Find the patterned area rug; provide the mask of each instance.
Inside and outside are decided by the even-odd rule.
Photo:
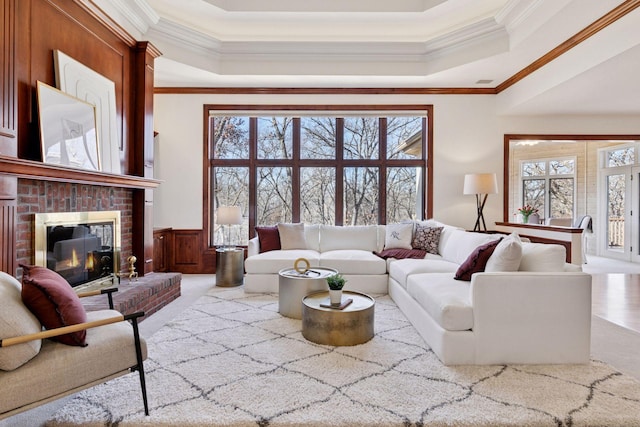
[[[130,374],[79,394],[57,412],[46,425],[194,426],[640,426],[640,382],[598,361],[585,365],[456,366],[444,367],[388,296],[378,296],[376,300],[375,337],[366,344],[350,347],[317,346],[301,336],[301,321],[279,316],[277,295],[247,294],[240,288],[213,288],[179,317],[162,328],[148,341],[149,355],[146,366],[151,415],[144,417],[137,374]]]

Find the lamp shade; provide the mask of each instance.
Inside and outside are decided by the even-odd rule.
[[[217,223],[225,225],[237,225],[242,223],[242,216],[240,207],[236,206],[222,206],[217,208]]]
[[[498,192],[497,178],[495,173],[483,173],[479,174],[465,174],[463,194],[467,195],[470,194],[497,194]]]

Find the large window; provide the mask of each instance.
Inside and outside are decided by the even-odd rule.
[[[525,161],[521,163],[522,197],[523,205],[529,205],[538,209],[541,218],[562,218],[571,219],[574,215],[575,185],[575,158],[566,159],[550,159]]]
[[[208,121],[208,193],[211,198],[209,205],[211,244],[219,245],[231,230],[231,244],[244,245],[253,234],[254,227],[282,222],[301,222],[319,224],[363,225],[396,222],[406,219],[423,219],[429,207],[427,190],[430,107],[410,111],[375,109],[380,112],[375,116],[369,111],[332,113],[320,110],[306,111],[302,114],[286,114],[276,111],[236,114],[229,110],[219,111],[210,105]],[[217,206],[241,206],[245,223],[224,230],[216,223],[215,214]]]

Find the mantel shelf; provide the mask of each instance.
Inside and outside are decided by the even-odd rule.
[[[65,182],[85,184],[117,187],[143,189],[152,189],[159,186],[160,180],[128,175],[122,175],[86,170],[77,169],[34,161],[21,159],[0,155],[0,174],[15,176],[22,178],[37,179],[51,181]]]

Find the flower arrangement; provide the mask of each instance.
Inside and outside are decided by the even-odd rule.
[[[525,206],[518,208],[518,213],[522,215],[524,217],[529,217],[530,215],[538,212],[538,209],[530,205],[525,205]]]

